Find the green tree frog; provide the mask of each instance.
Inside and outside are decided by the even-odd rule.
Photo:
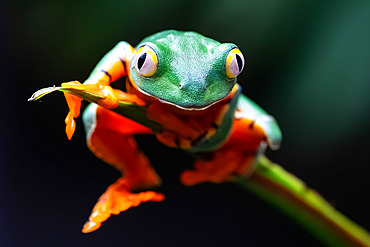
[[[97,65],[87,80],[82,84],[76,81],[61,84],[70,88],[81,89],[101,94],[105,97],[95,104],[90,104],[82,115],[87,137],[87,146],[98,157],[122,172],[122,176],[101,195],[82,231],[86,233],[96,230],[111,216],[148,201],[162,201],[165,195],[153,191],[133,192],[158,186],[162,181],[150,164],[148,158],[138,149],[133,134],[154,134],[159,142],[173,148],[178,148],[190,153],[197,158],[193,170],[185,170],[180,177],[182,183],[189,186],[204,182],[218,183],[232,180],[237,176],[246,176],[252,172],[254,159],[268,144],[271,149],[278,149],[281,141],[281,132],[275,120],[257,105],[241,93],[241,87],[235,82],[245,66],[244,56],[236,45],[231,43],[221,43],[194,32],[187,32],[168,30],[146,37],[135,49],[126,42],[119,42]],[[145,107],[147,119],[161,124],[162,130],[158,132],[114,112],[120,101],[126,101]],[[64,93],[70,110],[66,119],[66,130],[68,138],[72,137],[75,127],[74,118],[79,116],[81,99],[68,93]],[[110,84],[121,77],[126,77],[126,92],[111,88]]]

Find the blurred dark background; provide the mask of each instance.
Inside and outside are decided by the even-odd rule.
[[[119,177],[119,173],[92,155],[87,148],[81,119],[77,119],[77,130],[72,140],[68,141],[64,132],[64,119],[68,111],[63,95],[57,93],[44,98],[42,103],[30,103],[26,100],[38,89],[73,80],[84,81],[102,56],[122,39],[135,45],[146,36],[165,29],[193,30],[222,42],[233,42],[239,46],[246,58],[246,69],[239,78],[245,94],[262,106],[278,120],[284,135],[282,149],[274,152],[268,151],[268,156],[317,190],[343,213],[364,227],[370,229],[369,207],[370,121],[370,1],[295,1],[291,0],[237,1],[187,1],[183,0],[161,1],[77,1],[67,0],[35,1],[0,1],[1,58],[0,187],[0,246],[236,246],[242,244],[246,246],[320,246],[319,242],[290,220],[256,197],[230,184],[217,185],[205,184],[192,187],[184,187],[177,181],[181,171],[191,165],[192,160],[184,154],[160,145],[151,137],[140,137],[139,142],[164,181],[160,190],[168,197],[163,203],[147,203],[112,218],[93,234],[83,235],[80,230],[98,197]]]

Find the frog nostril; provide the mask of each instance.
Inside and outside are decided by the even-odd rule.
[[[179,81],[178,87],[180,91],[188,93],[203,92],[205,92],[207,87],[206,83],[204,78],[186,78],[184,79]]]

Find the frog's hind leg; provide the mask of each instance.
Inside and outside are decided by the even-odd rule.
[[[139,134],[152,133],[149,129],[135,122],[96,105],[92,104],[86,110],[83,118],[87,134],[87,142],[90,149],[96,156],[118,169],[123,175],[113,184],[107,188],[106,192],[102,194],[92,211],[91,215],[81,231],[85,233],[91,232],[99,228],[102,222],[108,219],[112,214],[116,215],[123,211],[147,201],[162,201],[165,195],[151,191],[136,193],[131,193],[134,190],[158,186],[161,182],[159,177],[150,165],[146,156],[138,150],[137,145],[132,134]]]
[[[184,171],[181,176],[182,183],[189,186],[204,182],[208,182],[219,183],[232,180],[235,176],[244,175],[248,175],[248,173],[252,171],[253,163],[257,154],[258,150],[261,146],[266,146],[261,143],[266,141],[266,136],[263,130],[254,120],[246,118],[234,119],[231,135],[228,141],[219,149],[214,152],[210,160],[197,160],[194,165],[195,169]]]

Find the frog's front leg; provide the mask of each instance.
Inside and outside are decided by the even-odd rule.
[[[98,157],[107,163],[112,165],[122,172],[122,176],[103,193],[94,207],[90,216],[83,228],[82,232],[86,233],[94,231],[100,227],[102,222],[106,221],[112,214],[116,215],[132,207],[138,206],[140,203],[150,201],[160,201],[164,200],[164,195],[153,191],[134,193],[131,191],[158,186],[161,182],[159,177],[150,165],[146,156],[138,150],[137,145],[132,134],[150,134],[151,130],[135,122],[103,108],[95,104],[91,104],[85,111],[83,118],[84,123],[87,134],[87,144],[91,151]]]
[[[105,97],[97,103],[105,108],[110,109],[117,107],[119,100],[125,100],[133,102],[137,102],[131,97],[126,97],[121,93],[120,95],[118,91],[109,86],[113,82],[126,75],[127,75],[127,65],[132,57],[134,50],[135,49],[126,42],[120,42],[108,53],[107,53],[97,65],[87,80],[82,84],[77,81],[73,81],[61,84],[63,87],[67,87],[79,90],[85,90]],[[74,118],[78,117],[80,111],[81,99],[75,96],[65,93],[65,97],[67,101],[70,111],[67,116],[65,121],[66,123],[66,131],[68,139],[71,139],[74,132],[75,126]]]
[[[266,135],[261,126],[257,124],[255,120],[244,118],[241,119],[234,119],[232,131],[230,138],[222,147],[214,152],[212,158],[208,160],[199,160],[195,162],[194,168],[196,169],[184,171],[181,176],[182,183],[189,186],[204,182],[209,182],[218,183],[230,180],[239,175],[246,175],[252,171],[253,161],[254,161],[261,143],[266,141]]]
[[[161,142],[170,147],[185,149],[189,149],[201,141],[209,138],[216,133],[217,127],[221,124],[223,117],[229,108],[227,103],[214,107],[209,112],[204,114],[201,116],[180,116],[174,113],[163,103],[157,102],[149,105],[147,109],[147,118],[153,121],[155,121],[161,124],[163,128],[162,132],[156,134],[157,139]]]

